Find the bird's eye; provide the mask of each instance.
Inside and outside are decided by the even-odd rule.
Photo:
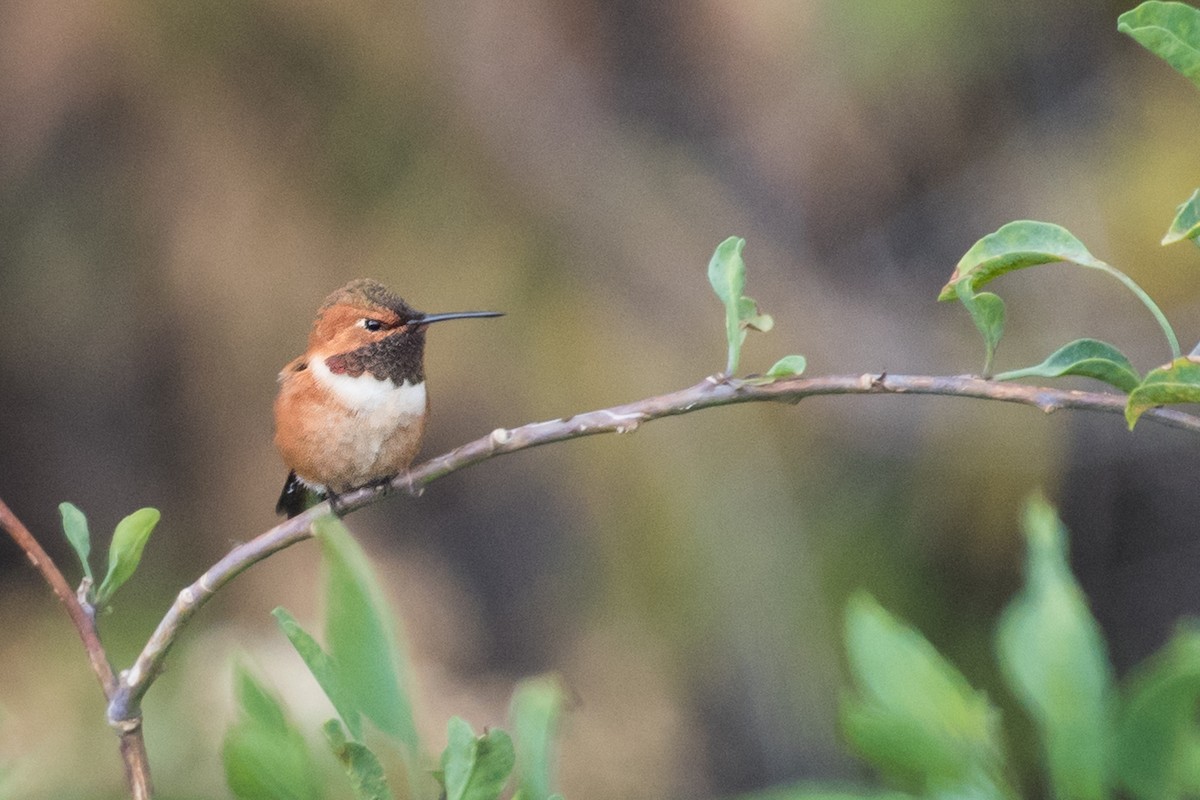
[[[366,330],[374,332],[381,330],[384,326],[383,321],[377,319],[365,318],[360,321],[360,323]]]

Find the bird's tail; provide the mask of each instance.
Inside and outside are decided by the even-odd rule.
[[[285,514],[289,519],[298,515],[324,498],[324,493],[314,490],[297,477],[295,472],[291,471],[288,475],[276,507],[276,513]]]

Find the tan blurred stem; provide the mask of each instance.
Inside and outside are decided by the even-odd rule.
[[[419,494],[428,484],[448,474],[499,455],[594,434],[631,432],[643,423],[663,417],[679,415],[710,407],[765,401],[796,403],[809,396],[915,394],[977,398],[1030,405],[1048,413],[1062,409],[1088,410],[1124,415],[1125,395],[1065,390],[991,381],[971,376],[908,376],[884,374],[796,377],[767,382],[711,377],[687,389],[615,407],[509,429],[501,429],[415,467],[380,486],[357,489],[336,497],[336,513],[343,515],[374,503],[396,489]],[[194,583],[181,591],[130,670],[124,672],[108,709],[111,724],[140,716],[140,702],[161,668],[166,655],[183,625],[217,590],[253,564],[282,549],[312,536],[311,522],[332,510],[327,501],[233,549]],[[1159,408],[1147,411],[1142,418],[1200,434],[1200,417],[1175,410]]]
[[[83,605],[53,561],[29,531],[4,502],[0,499],[0,524],[23,551],[63,604],[82,641],[92,667],[107,698],[111,701],[119,686],[96,630],[94,612]],[[139,712],[122,721],[117,727],[120,738],[120,748],[132,797],[136,800],[148,800],[153,794]]]

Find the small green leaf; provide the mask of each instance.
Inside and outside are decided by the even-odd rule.
[[[1024,220],[1009,223],[976,242],[960,260],[953,274],[938,296],[939,302],[957,298],[967,307],[976,325],[984,335],[988,350],[985,375],[1003,329],[1003,304],[993,295],[983,302],[984,295],[976,293],[980,287],[1002,275],[1015,270],[1052,263],[1065,262],[1099,270],[1118,280],[1142,302],[1154,317],[1168,341],[1174,358],[1180,355],[1178,341],[1166,317],[1149,296],[1128,276],[1092,255],[1080,241],[1064,228],[1050,223]]]
[[[800,355],[789,355],[779,360],[765,373],[765,378],[778,379],[801,375],[806,370],[806,360],[804,356]]]
[[[1095,339],[1078,339],[1062,347],[1038,365],[995,375],[995,380],[1002,381],[1033,377],[1051,378],[1072,375],[1090,378],[1107,383],[1127,393],[1133,391],[1139,384],[1141,380],[1127,357],[1113,346]]]
[[[1195,240],[1200,234],[1200,189],[1197,189],[1190,198],[1178,207],[1176,215],[1168,231],[1162,240],[1162,246],[1188,239]]]
[[[1005,322],[1005,304],[999,296],[990,292],[974,293],[967,281],[959,284],[956,290],[962,303],[969,313],[973,322],[985,339],[985,358],[983,374],[987,376],[990,372],[996,349],[1003,334]]]
[[[740,355],[740,350],[748,330],[769,331],[774,325],[772,316],[760,312],[754,300],[743,295],[745,284],[745,266],[742,256],[745,240],[738,237],[729,237],[716,248],[708,266],[708,277],[714,291],[725,306],[728,355],[725,373],[731,375],[736,371]]]
[[[403,744],[410,758],[416,758],[419,746],[403,670],[406,663],[394,632],[395,626],[365,555],[341,522],[331,515],[314,521],[313,528],[322,550],[325,576],[326,629],[325,637],[346,701],[373,722],[382,731]]]
[[[235,690],[240,711],[238,720],[228,731],[223,742],[222,755],[228,786],[234,795],[242,800],[317,800],[321,795],[313,772],[311,755],[299,731],[289,723],[280,702],[239,665],[235,670]]]
[[[1003,777],[1003,754],[999,737],[996,710],[918,632],[893,618],[870,596],[860,592],[850,600],[846,620],[847,654],[859,696],[843,702],[842,723],[847,736],[856,749],[884,774],[908,788],[926,795],[970,789],[975,796],[1002,797],[1011,794]]]
[[[718,245],[709,263],[708,275],[711,286],[726,308],[726,330],[728,346],[727,374],[732,374],[736,368],[741,345],[745,335],[739,324],[740,319],[739,306],[745,284],[745,266],[741,255],[746,241],[738,237],[729,237]]]
[[[1200,11],[1182,3],[1150,1],[1118,16],[1118,31],[1128,34],[1146,48],[1166,61],[1195,85],[1200,88]]]
[[[1053,508],[1044,499],[1034,498],[1027,504],[1023,526],[1028,548],[1025,587],[1003,612],[996,635],[999,660],[1005,680],[1035,722],[1046,756],[1055,797],[1100,800],[1109,796],[1111,784],[1111,743],[1114,729],[1115,689],[1103,637],[1069,568],[1066,556],[1066,533]]]
[[[547,800],[552,794],[551,790],[555,737],[563,706],[564,694],[559,682],[553,675],[521,681],[514,694],[510,714],[514,730],[519,794],[523,800]]]
[[[719,244],[710,260],[708,271],[708,277],[711,285],[718,297],[726,307],[736,309],[736,305],[745,288],[745,267],[741,256],[746,240],[732,235]]]
[[[89,562],[90,554],[90,536],[86,517],[82,511],[70,502],[64,502],[59,505],[65,535],[79,558],[85,577],[90,581],[94,580],[92,570]]]
[[[738,302],[738,315],[739,326],[743,329],[751,329],[760,332],[769,332],[773,327],[774,321],[772,316],[759,311],[756,301],[743,295]]]
[[[1188,403],[1200,403],[1200,364],[1188,357],[1181,357],[1164,366],[1150,371],[1138,386],[1129,395],[1125,413],[1129,428],[1133,428],[1141,414],[1150,409],[1162,405]]]
[[[515,760],[512,742],[507,733],[499,729],[489,730],[477,738],[468,722],[458,717],[452,717],[448,725],[448,743],[441,759],[442,772],[447,800],[495,800],[503,790],[514,765]]]
[[[344,730],[338,720],[328,720],[323,727],[332,752],[342,765],[350,782],[356,800],[391,800],[392,794],[388,786],[382,765],[375,754],[367,747],[359,742],[347,741]]]
[[[272,613],[281,629],[292,644],[355,739],[361,739],[362,735],[359,711],[346,691],[337,673],[336,664],[311,635],[307,633],[287,610],[278,606]]]
[[[1175,798],[1200,796],[1200,730],[1196,718],[1196,709],[1200,703],[1200,629],[1192,622],[1180,627],[1167,645],[1135,670],[1126,681],[1126,700],[1123,706],[1118,736],[1116,768],[1122,783],[1135,796],[1141,798]]]
[[[97,605],[105,606],[125,582],[134,574],[140,561],[144,546],[160,519],[160,512],[153,508],[142,508],[125,517],[117,525],[110,545],[107,573],[97,592]]]

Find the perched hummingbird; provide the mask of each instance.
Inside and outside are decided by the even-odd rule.
[[[275,444],[290,471],[276,509],[292,518],[309,506],[311,492],[321,497],[384,481],[409,467],[419,449],[428,409],[423,360],[427,325],[449,319],[502,316],[499,312],[466,312],[426,314],[415,310],[377,281],[358,278],[332,293],[319,308],[304,354],[287,364],[279,375],[280,390],[275,403]]]

